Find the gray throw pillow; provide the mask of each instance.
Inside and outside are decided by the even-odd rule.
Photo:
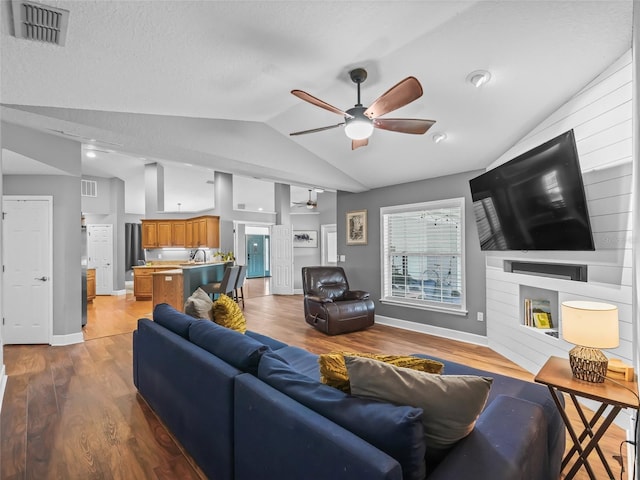
[[[199,287],[186,301],[184,307],[184,312],[189,315],[195,318],[213,320],[213,315],[212,310],[213,302],[207,293]]]
[[[471,432],[479,415],[485,406],[493,378],[465,375],[444,375],[432,374],[395,366],[367,358],[344,356],[349,375],[352,395],[363,396],[397,404],[423,408],[423,420],[427,453],[431,450],[440,451],[448,449]]]

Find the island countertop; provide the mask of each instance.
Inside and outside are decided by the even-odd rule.
[[[153,279],[152,285],[152,291],[153,307],[160,303],[168,303],[178,310],[182,311],[185,301],[199,286],[222,281],[225,267],[225,262],[210,262],[206,263],[183,264],[171,269],[164,269],[160,271],[151,272],[150,274]],[[157,267],[157,265],[153,265],[150,267]]]

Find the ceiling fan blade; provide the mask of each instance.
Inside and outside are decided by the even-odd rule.
[[[436,121],[419,119],[400,119],[394,118],[392,119],[375,119],[373,122],[374,127],[377,128],[396,132],[412,134],[423,134],[432,126],[436,123]]]
[[[301,99],[314,105],[337,114],[351,118],[352,116],[341,110],[303,91],[299,90],[292,90],[291,93]]]
[[[422,96],[423,92],[421,85],[417,79],[411,76],[403,80],[388,90],[371,104],[364,113],[369,118],[376,118],[402,107]]]
[[[368,144],[368,139],[364,139],[360,140],[352,140],[352,150],[354,150],[360,147],[367,146]]]
[[[314,133],[326,130],[332,129],[337,127],[342,126],[346,123],[345,122],[341,122],[341,123],[334,125],[312,129],[290,133],[290,136],[303,135],[303,134]]]

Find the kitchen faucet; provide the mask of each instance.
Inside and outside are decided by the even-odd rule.
[[[203,258],[202,262],[205,263],[206,261],[206,251],[203,249],[196,249],[193,253],[191,257],[192,260],[196,261],[196,257],[198,252],[202,252],[203,254]]]

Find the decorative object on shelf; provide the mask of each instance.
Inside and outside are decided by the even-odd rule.
[[[551,302],[546,299],[534,299],[524,298],[524,325],[527,326],[545,329],[553,328],[553,323],[551,311]]]
[[[631,365],[626,364],[620,359],[612,359],[614,358],[608,360],[608,369],[607,376],[611,378],[616,378],[623,379],[628,382],[633,381],[634,377],[634,369]]]
[[[616,306],[604,303],[585,301],[567,301],[562,303],[562,337],[568,342],[576,345],[569,353],[570,364],[574,376],[579,379],[594,383],[602,383],[607,375],[608,359],[599,349],[604,348],[616,348],[619,344],[618,310]]]
[[[318,232],[314,230],[293,230],[293,247],[312,248],[318,248]]]
[[[367,211],[365,208],[364,210],[350,211],[346,213],[346,245],[367,245]]]

